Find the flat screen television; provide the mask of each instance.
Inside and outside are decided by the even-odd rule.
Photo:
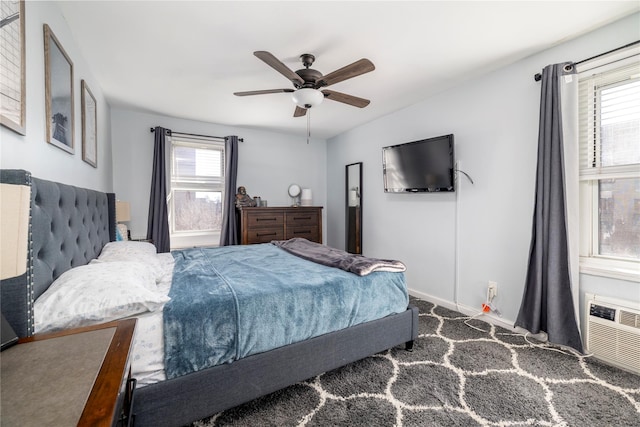
[[[383,165],[384,191],[389,193],[418,192],[455,192],[454,179],[454,141],[453,134],[441,136],[392,146],[383,147]]]

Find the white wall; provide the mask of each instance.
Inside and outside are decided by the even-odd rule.
[[[307,145],[305,135],[295,136],[175,118],[113,107],[112,112],[112,124],[114,171],[114,188],[117,198],[131,203],[131,221],[129,225],[133,237],[146,236],[153,153],[153,135],[149,128],[160,126],[180,132],[218,136],[236,135],[245,140],[239,143],[238,184],[246,187],[248,194],[253,197],[259,196],[271,206],[288,206],[292,203],[286,191],[292,182],[312,190],[314,205],[326,206],[326,140],[314,139]]]
[[[347,132],[328,141],[328,245],[344,247],[344,165],[359,161],[364,161],[363,204],[363,246],[365,255],[400,259],[407,264],[407,281],[412,292],[452,306],[459,302],[462,309],[480,310],[489,280],[498,281],[498,295],[495,302],[503,314],[503,321],[512,324],[517,316],[523,292],[530,244],[535,182],[540,84],[532,76],[548,64],[570,60],[579,61],[639,39],[640,13],[620,21],[484,76],[470,74],[467,83],[443,92],[420,103]],[[382,182],[381,147],[450,133],[454,133],[458,166],[473,178],[475,185],[459,174],[457,194],[384,194]],[[605,295],[621,295],[640,301],[640,284],[581,275],[581,289]]]
[[[110,109],[103,95],[102,90],[82,56],[68,27],[55,2],[25,2],[26,32],[26,136],[20,135],[4,127],[0,127],[0,168],[26,169],[36,177],[103,191],[112,191],[112,166],[110,126]],[[48,24],[66,52],[74,63],[74,110],[75,154],[70,154],[46,142],[44,47],[43,24]],[[95,168],[82,160],[81,131],[81,79],[86,80],[97,102],[98,157],[98,167]]]

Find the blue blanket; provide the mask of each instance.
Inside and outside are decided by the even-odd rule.
[[[164,306],[165,368],[167,378],[172,378],[307,339],[407,310],[408,297],[404,273],[376,272],[361,277],[345,271],[307,261],[267,243],[267,244],[174,251],[175,267],[169,302]]]

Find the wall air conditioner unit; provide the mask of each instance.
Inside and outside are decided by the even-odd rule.
[[[640,303],[619,300],[587,293],[585,297],[587,318],[585,339],[586,343],[586,352],[603,361],[624,369],[640,374]]]

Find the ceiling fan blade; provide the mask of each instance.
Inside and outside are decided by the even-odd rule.
[[[325,96],[325,98],[335,101],[340,102],[357,107],[363,108],[370,104],[370,100],[330,90],[323,90],[322,92]]]
[[[294,117],[298,117],[305,116],[307,112],[308,111],[304,108],[297,106],[294,112]]]
[[[316,88],[327,86],[367,73],[374,70],[376,66],[369,60],[364,58],[330,73],[322,77],[316,84]]]
[[[302,78],[289,68],[283,63],[270,53],[266,51],[257,51],[253,53],[257,57],[291,81],[297,87],[302,86],[305,82]]]
[[[272,89],[270,90],[260,90],[252,91],[234,92],[234,95],[239,96],[259,95],[263,94],[282,93],[286,93],[295,92],[295,90],[293,89]]]

